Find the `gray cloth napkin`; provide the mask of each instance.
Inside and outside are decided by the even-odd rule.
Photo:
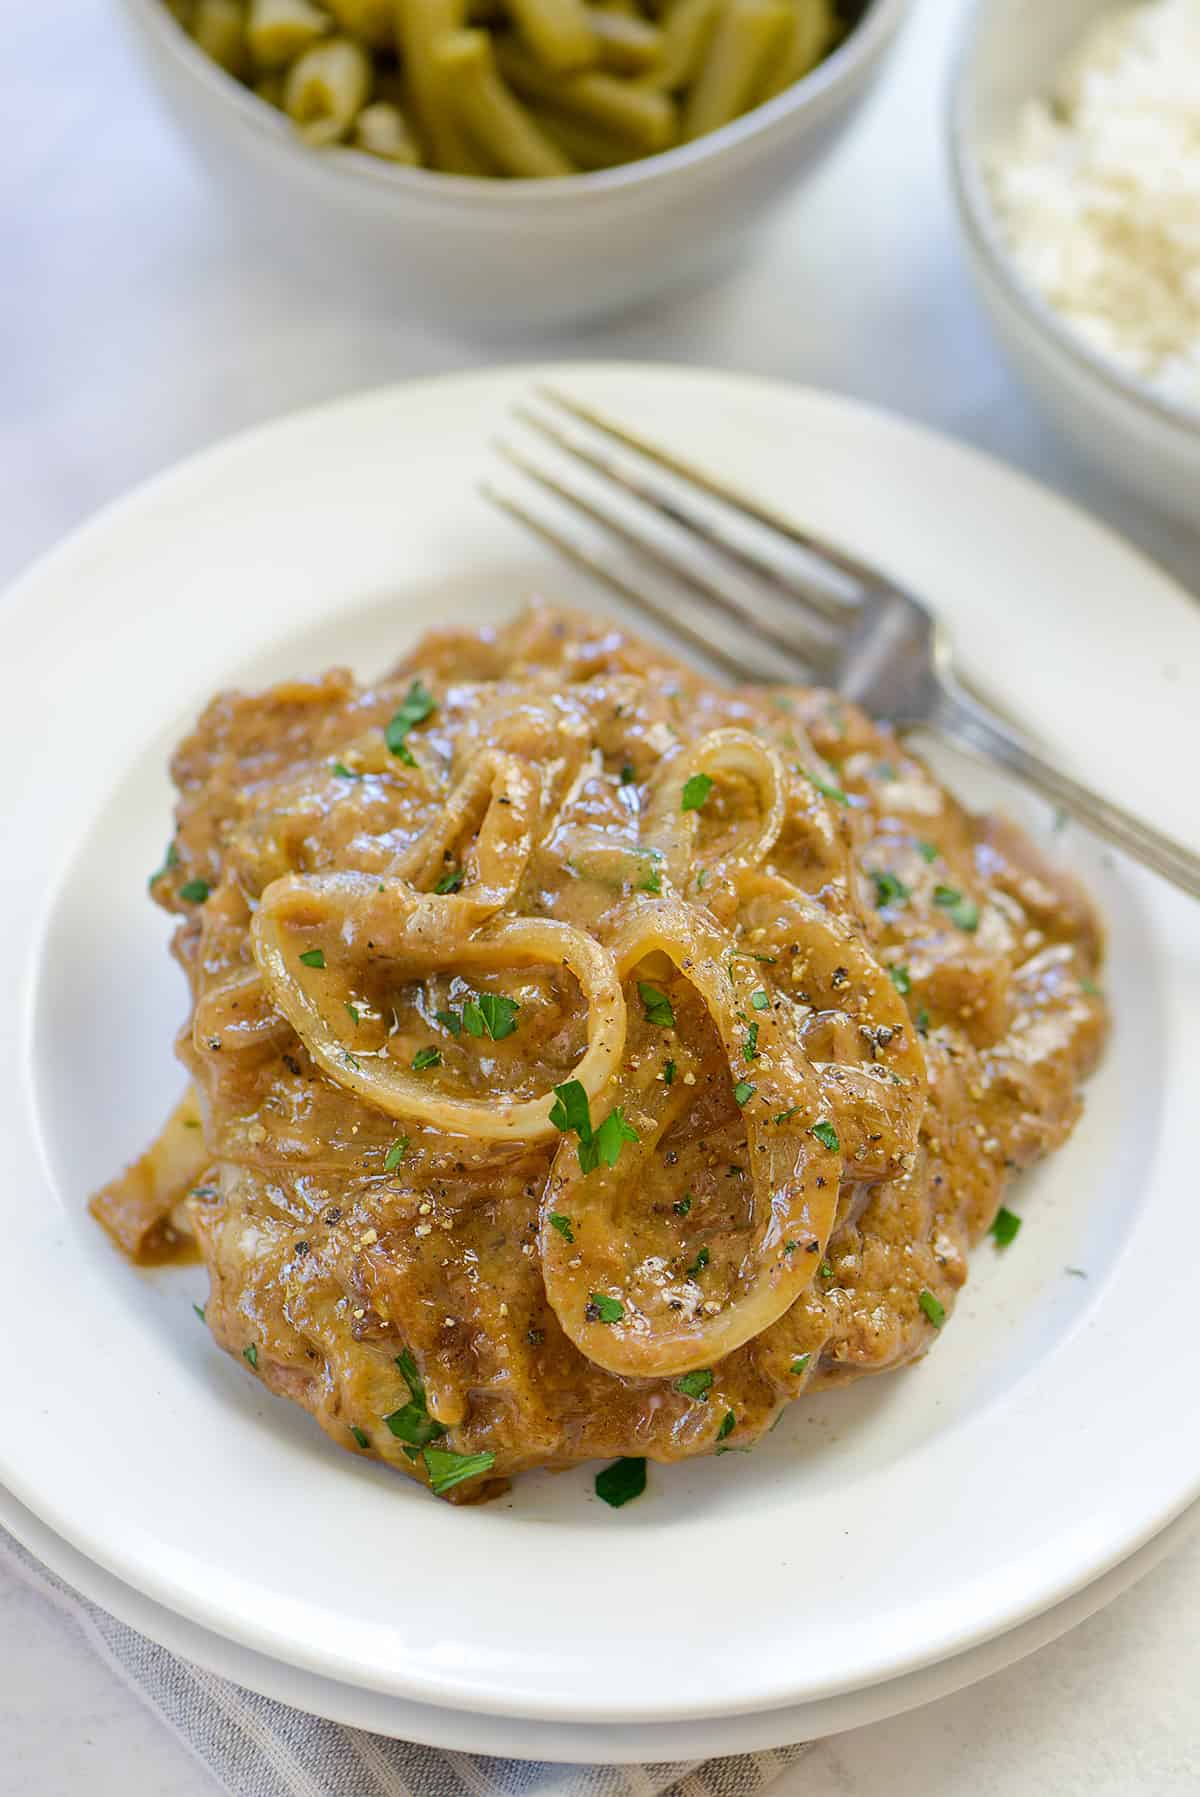
[[[806,1745],[710,1760],[609,1767],[508,1760],[425,1747],[338,1725],[253,1693],[178,1658],[76,1593],[0,1528],[0,1554],[25,1581],[48,1597],[209,1771],[230,1797],[663,1797],[749,1797],[764,1790],[806,1751]]]

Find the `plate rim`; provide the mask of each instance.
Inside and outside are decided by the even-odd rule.
[[[874,1725],[957,1694],[1055,1643],[1118,1598],[1200,1532],[1200,1503],[1194,1504],[1132,1554],[1056,1607],[959,1655],[881,1684],[789,1709],[655,1724],[548,1724],[525,1718],[502,1718],[428,1705],[345,1686],[319,1674],[303,1674],[317,1689],[303,1692],[317,1701],[299,1704],[285,1686],[297,1670],[223,1637],[159,1605],[71,1547],[0,1486],[0,1526],[71,1589],[165,1649],[216,1676],[343,1727],[358,1728],[431,1747],[562,1764],[626,1765],[767,1751]],[[538,1733],[510,1742],[507,1730],[532,1729]],[[478,1733],[499,1723],[505,1734]]]

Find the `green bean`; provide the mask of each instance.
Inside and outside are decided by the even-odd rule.
[[[839,33],[839,23],[831,0],[792,0],[796,13],[789,40],[781,57],[756,98],[760,102],[773,97],[802,78],[826,56],[836,41]]]
[[[688,86],[705,59],[716,26],[721,0],[677,0],[666,16],[662,27],[663,53],[661,63],[644,77],[645,84],[666,91],[678,91]]]
[[[650,156],[717,128],[779,93],[827,56],[845,32],[837,0],[160,0],[209,56],[264,101],[290,115],[302,136],[315,146],[349,144],[389,162],[472,176],[543,176],[604,168]]]
[[[600,66],[617,73],[632,74],[646,73],[661,63],[664,49],[663,32],[640,17],[606,9],[594,8],[591,15],[591,28],[595,38]]]
[[[558,78],[541,69],[514,46],[499,44],[496,53],[501,72],[522,97],[550,105],[562,112],[621,134],[642,154],[665,149],[674,141],[677,125],[675,110],[668,97],[607,74],[593,72]]]
[[[549,107],[531,107],[531,113],[545,134],[582,170],[596,170],[628,162],[639,153],[628,139],[581,119],[572,117]]]
[[[414,166],[421,162],[419,151],[400,109],[389,102],[377,101],[363,108],[355,122],[354,142],[357,147],[393,163]]]
[[[249,55],[246,41],[244,9],[234,0],[198,0],[192,22],[192,36],[203,51],[230,74],[240,78],[249,71]]]
[[[341,29],[374,48],[386,50],[393,48],[395,43],[395,27],[392,0],[322,0],[323,4],[333,13]]]
[[[490,166],[473,146],[455,114],[445,72],[436,61],[435,50],[439,40],[463,27],[466,0],[394,0],[396,35],[403,54],[416,121],[428,145],[432,161],[442,171],[465,174],[483,174],[491,172]]]
[[[341,38],[324,41],[305,52],[290,68],[284,90],[284,108],[307,141],[315,145],[326,145],[344,140],[368,97],[371,80],[371,66],[365,50],[351,39]]]
[[[282,69],[329,32],[331,25],[330,16],[310,0],[251,0],[246,32],[250,51],[258,68],[264,70]]]
[[[581,0],[508,0],[509,8],[519,33],[535,57],[547,69],[560,73],[591,66],[597,59],[598,48],[588,9]]]
[[[517,177],[549,177],[575,172],[571,161],[539,128],[527,111],[506,87],[496,72],[490,36],[482,30],[465,30],[441,39],[435,49],[435,59],[451,86],[458,118],[506,174]]]
[[[774,56],[779,53],[793,20],[789,7],[774,0],[729,0],[716,28],[706,59],[684,105],[683,134],[688,141],[713,131],[740,115],[751,104],[756,86]]]

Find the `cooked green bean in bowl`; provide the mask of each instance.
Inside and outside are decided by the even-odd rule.
[[[290,119],[303,140],[316,147],[350,146],[387,162],[470,176],[555,177],[607,168],[644,158],[707,135],[780,94],[810,73],[835,49],[866,7],[858,0],[350,0],[162,0],[186,32],[213,61]]]

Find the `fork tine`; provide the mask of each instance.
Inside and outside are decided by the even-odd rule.
[[[776,592],[817,610],[826,620],[844,630],[853,620],[852,600],[857,589],[845,595],[846,579],[839,573],[833,577],[823,568],[824,586],[737,538],[712,505],[698,504],[676,470],[666,463],[672,475],[671,484],[655,476],[654,464],[661,460],[639,445],[636,465],[630,441],[610,428],[604,434],[622,446],[623,459],[584,434],[570,416],[566,421],[545,417],[522,403],[513,407],[516,419],[548,440],[565,454],[580,461],[677,526],[693,534]],[[830,591],[834,578],[845,596],[838,599]],[[717,503],[740,514],[727,499]]]
[[[858,589],[875,589],[889,584],[882,572],[808,531],[797,527],[767,507],[759,505],[740,491],[726,486],[705,471],[657,447],[574,398],[553,387],[542,385],[536,391],[543,400],[558,406],[592,428],[713,497],[736,512],[786,539],[812,557],[836,570]]]
[[[580,540],[555,529],[516,499],[485,479],[478,489],[486,498],[569,560],[610,587],[635,609],[654,621],[666,626],[672,633],[720,664],[737,680],[754,680],[763,678],[761,669],[732,653],[667,607],[623,580],[603,557],[594,553]]]
[[[835,646],[795,620],[785,632],[727,590],[720,582],[681,555],[641,533],[614,510],[597,503],[542,468],[507,441],[498,441],[493,447],[529,479],[584,514],[699,595],[705,601],[795,663],[830,676],[838,657]]]

